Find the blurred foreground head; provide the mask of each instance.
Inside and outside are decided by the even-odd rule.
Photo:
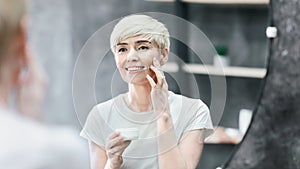
[[[39,118],[46,87],[46,77],[41,67],[37,63],[35,59],[28,50],[26,23],[27,5],[26,0],[0,0],[0,103],[2,107],[9,107],[10,94],[14,94],[16,100],[13,100],[13,104],[16,105],[19,112],[37,119]]]
[[[0,0],[0,85],[4,82],[8,82],[15,83],[17,82],[16,76],[19,72],[26,56],[26,37],[25,24],[24,20],[26,13],[26,0]]]

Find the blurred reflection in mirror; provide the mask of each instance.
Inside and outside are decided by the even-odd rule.
[[[41,111],[43,97],[45,93],[46,79],[43,70],[39,67],[35,57],[28,50],[26,23],[26,0],[0,0],[0,95],[0,131],[1,135],[0,144],[0,169],[64,169],[68,168],[77,169],[88,169],[88,153],[82,140],[78,137],[78,133],[74,129],[67,127],[50,126],[42,123],[43,118]]]

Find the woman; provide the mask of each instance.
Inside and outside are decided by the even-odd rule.
[[[124,81],[128,83],[128,92],[120,95],[108,101],[98,104],[91,111],[80,135],[89,140],[91,159],[91,165],[93,169],[102,169],[137,168],[141,169],[158,168],[166,169],[170,168],[174,169],[181,168],[196,168],[199,161],[203,145],[203,140],[209,133],[213,129],[211,120],[207,106],[200,99],[191,99],[168,91],[168,86],[163,73],[159,68],[167,62],[170,43],[169,38],[169,33],[166,27],[155,19],[145,15],[131,15],[122,19],[115,27],[111,35],[111,48],[114,55],[117,67]],[[119,132],[115,130],[121,128],[137,128],[139,131],[139,139],[128,141]]]

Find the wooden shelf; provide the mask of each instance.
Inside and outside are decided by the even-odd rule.
[[[166,63],[163,67],[162,65],[162,70],[170,73],[175,73],[179,71],[179,67],[177,63],[175,62],[170,62]]]
[[[265,4],[269,4],[269,0],[181,0],[182,2],[191,3],[195,3],[212,4],[254,4],[252,5],[258,4],[256,5],[263,4],[261,5]],[[147,0],[145,1],[162,2],[175,2],[175,0]]]
[[[207,75],[222,76],[235,77],[252,78],[256,78],[261,79],[265,77],[267,72],[268,71],[264,68],[260,68],[240,67],[216,67],[212,65],[194,64],[184,64],[181,69],[185,72],[190,73]],[[178,64],[174,62],[170,62],[163,66],[162,69],[167,72],[172,73],[176,73],[179,69],[179,68]]]
[[[183,65],[182,69],[186,72],[198,74],[199,74],[222,76],[242,77],[249,78],[263,78],[266,76],[267,70],[264,68],[259,68],[239,67],[216,67],[212,65],[192,64],[187,64]]]

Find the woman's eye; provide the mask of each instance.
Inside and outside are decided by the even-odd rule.
[[[142,46],[137,49],[142,50],[146,50],[150,48],[146,46]]]
[[[126,48],[120,48],[119,50],[118,48],[118,53],[125,52],[126,50]]]

